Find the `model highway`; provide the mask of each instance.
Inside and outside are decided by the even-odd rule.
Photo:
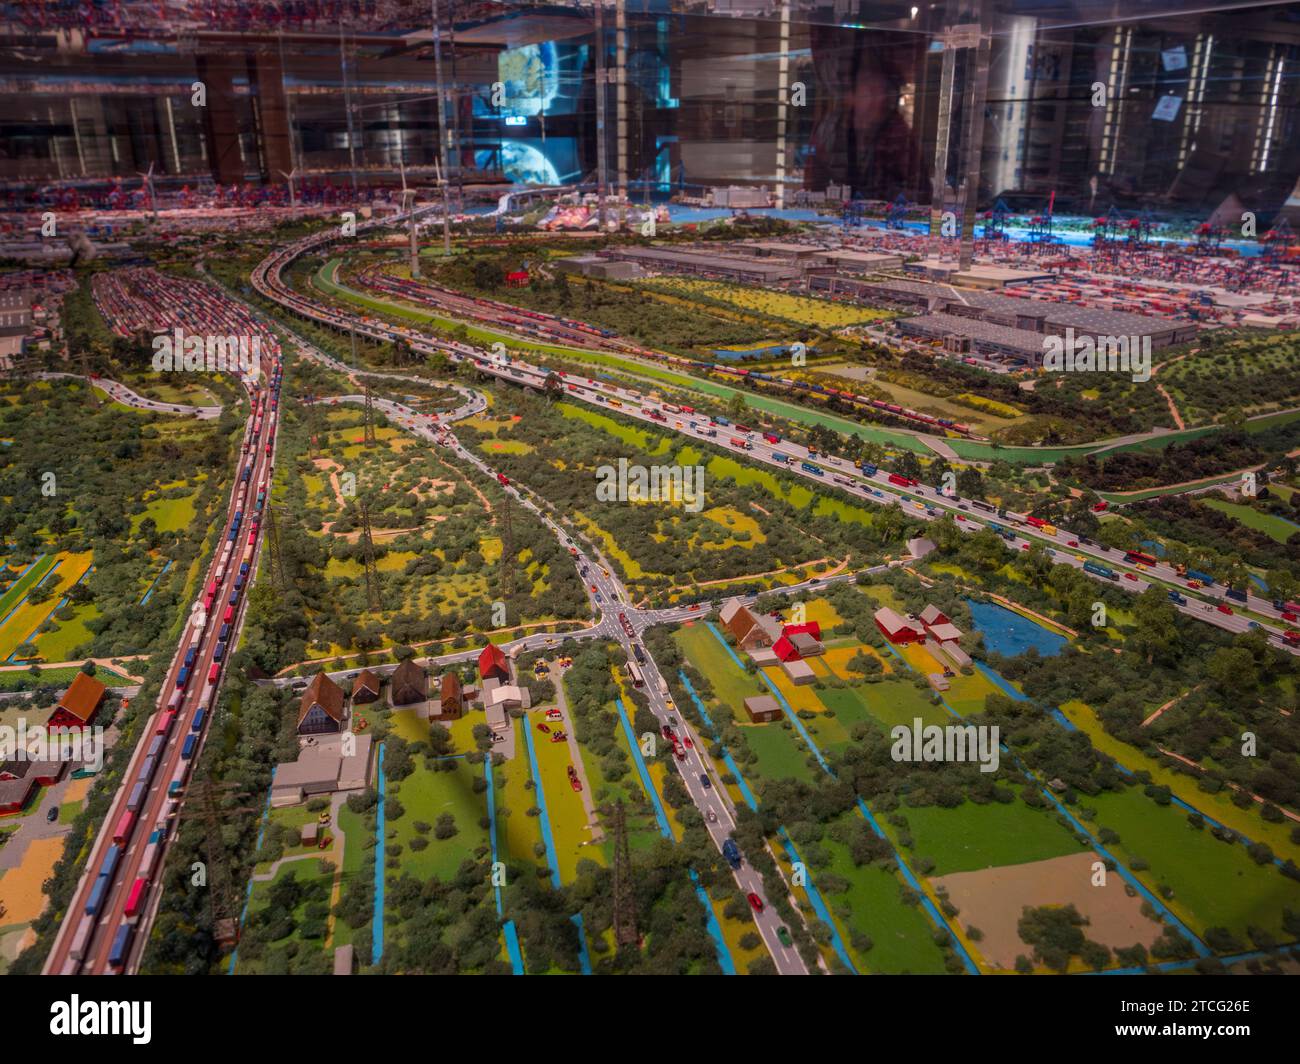
[[[1185,615],[1234,633],[1260,627],[1273,647],[1300,655],[1300,636],[1288,636],[1289,610],[1248,591],[1235,608],[1214,588],[1199,587],[1159,560],[1141,568],[1126,561],[1126,553],[1044,524],[1035,525],[1027,514],[1006,513],[1000,517],[989,504],[914,483],[899,484],[897,475],[883,469],[857,470],[844,458],[817,455],[801,444],[734,427],[693,411],[608,382],[560,373],[566,397],[602,406],[702,442],[711,442],[744,458],[778,468],[817,484],[822,489],[838,490],[862,500],[904,507],[911,517],[930,521],[949,514],[960,528],[971,533],[990,527],[999,530],[1010,549],[1026,549],[1035,542],[1046,548],[1053,563],[1072,565],[1098,581],[1138,594],[1154,584],[1171,593],[1171,605]],[[332,231],[309,236],[272,254],[255,268],[251,279],[260,292],[296,314],[345,332],[352,330],[384,343],[404,339],[415,351],[442,354],[454,361],[472,361],[483,374],[542,390],[553,372],[507,356],[494,356],[468,344],[430,339],[414,330],[367,315],[353,314],[304,297],[284,283],[280,273],[297,257],[339,240]],[[367,228],[396,224],[392,220],[363,223]],[[1237,612],[1238,607],[1263,619],[1256,621]]]

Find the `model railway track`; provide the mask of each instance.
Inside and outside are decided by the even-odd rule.
[[[799,380],[719,362],[694,359],[641,347],[620,337],[615,331],[485,298],[469,296],[430,282],[418,282],[386,274],[377,264],[361,271],[357,278],[368,289],[396,299],[493,326],[508,325],[513,332],[544,343],[577,345],[584,348],[622,354],[663,364],[696,376],[719,376],[730,382],[752,383],[754,390],[788,396],[805,397],[827,405],[838,403],[857,413],[891,418],[917,428],[942,435],[947,433],[977,441],[987,440],[969,426],[889,402],[817,382]]]
[[[1027,515],[1009,514],[981,501],[949,496],[884,469],[839,472],[847,460],[834,456],[821,456],[808,448],[768,433],[757,440],[753,431],[725,419],[697,415],[691,407],[660,402],[606,382],[559,373],[571,398],[620,410],[625,415],[679,431],[689,438],[711,440],[747,456],[864,500],[892,502],[908,509],[909,515],[926,521],[948,514],[967,532],[985,527],[1001,535],[1013,549],[1026,549],[1035,541],[1052,551],[1055,564],[1070,564],[1098,581],[1138,593],[1153,583],[1167,591],[1176,608],[1185,615],[1233,631],[1262,627],[1273,646],[1300,655],[1300,630],[1290,628],[1285,606],[1247,594],[1238,604],[1283,626],[1277,627],[1239,618],[1225,601],[1167,567],[1149,573],[1129,564],[1109,549]],[[297,257],[336,240],[333,232],[313,236],[275,252],[255,268],[251,279],[261,293],[293,312],[343,332],[353,330],[385,343],[401,338],[417,351],[442,353],[454,361],[472,361],[481,373],[542,390],[553,372],[506,356],[499,359],[465,343],[430,339],[407,327],[315,303],[289,288],[279,275]]]
[[[212,558],[200,601],[195,604],[164,684],[157,709],[148,721],[92,850],[44,968],[46,974],[106,974],[136,971],[161,899],[159,878],[184,798],[189,775],[208,734],[228,656],[242,628],[246,597],[260,547],[260,518],[267,501],[275,448],[282,361],[277,350],[262,360],[268,384],[246,380],[252,406],[241,449],[240,468],[223,529],[223,545]]]

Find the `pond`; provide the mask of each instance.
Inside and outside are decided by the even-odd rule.
[[[1041,656],[1056,656],[1068,642],[1065,637],[1018,613],[991,602],[983,603],[967,600],[975,629],[982,634],[987,649],[1006,657],[1016,657],[1034,647]]]

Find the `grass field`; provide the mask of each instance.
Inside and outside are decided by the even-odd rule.
[[[1261,532],[1278,543],[1286,543],[1290,537],[1300,532],[1300,527],[1279,517],[1261,512],[1250,506],[1218,499],[1204,499],[1201,504],[1230,516],[1245,526]]]
[[[996,802],[981,804],[968,801],[953,809],[935,806],[905,807],[900,811],[907,821],[914,841],[913,852],[935,862],[932,877],[1005,865],[1026,863],[1078,852],[1080,848],[1076,838],[1056,820],[1054,813],[1035,809],[1018,800],[1007,804]]]
[[[900,881],[893,873],[878,865],[856,866],[847,847],[827,836],[820,844],[830,857],[829,870],[848,882],[849,890],[831,895],[822,888],[827,903],[842,923],[868,936],[872,944],[870,949],[859,949],[852,934],[845,943],[859,970],[880,974],[941,974],[944,970],[943,953],[934,941],[932,925],[920,907],[904,903],[900,891]],[[844,820],[859,820],[857,813],[845,813]]]
[[[394,819],[389,815],[386,821],[387,844],[398,843],[403,845],[402,870],[421,878],[450,879],[463,861],[472,857],[475,850],[488,845],[488,831],[479,825],[486,812],[486,791],[475,787],[475,782],[482,779],[481,770],[461,760],[441,763],[455,765],[452,770],[432,771],[422,755],[415,755],[416,771],[399,783],[389,783],[389,795],[397,797],[406,811],[400,818]],[[422,836],[428,840],[428,847],[420,851],[411,847],[411,840],[420,835],[415,826],[419,821],[432,826],[443,813],[454,817],[456,833],[448,839],[437,839],[432,831]]]
[[[147,517],[152,519],[160,532],[181,531],[189,527],[195,516],[197,491],[190,494],[174,498],[157,498],[147,502],[144,512],[131,516],[132,532],[137,531],[142,521]]]
[[[1206,830],[1197,830],[1188,823],[1186,813],[1173,806],[1159,806],[1134,788],[1121,793],[1108,792],[1094,797],[1082,796],[1080,806],[1097,810],[1095,822],[1084,821],[1094,833],[1102,825],[1117,832],[1121,841],[1107,847],[1124,859],[1140,858],[1151,866],[1138,875],[1153,888],[1166,883],[1174,892],[1168,903],[1196,932],[1215,926],[1225,927],[1244,940],[1248,926],[1258,926],[1283,939],[1281,924],[1283,910],[1300,911],[1300,883],[1283,876],[1273,864],[1257,865],[1240,845],[1220,842]]]

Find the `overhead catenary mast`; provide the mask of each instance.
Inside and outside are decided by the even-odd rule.
[[[441,47],[440,0],[432,0],[435,71],[436,88],[438,101],[439,133],[439,154],[441,162],[441,181],[442,187],[444,256],[451,254],[449,193],[447,179],[449,174],[448,127],[446,101],[446,91],[444,85]]]
[[[595,0],[595,82],[597,125],[596,136],[597,166],[598,227],[602,233],[606,231],[607,158],[607,144],[606,99],[607,77],[604,46],[604,0]]]

